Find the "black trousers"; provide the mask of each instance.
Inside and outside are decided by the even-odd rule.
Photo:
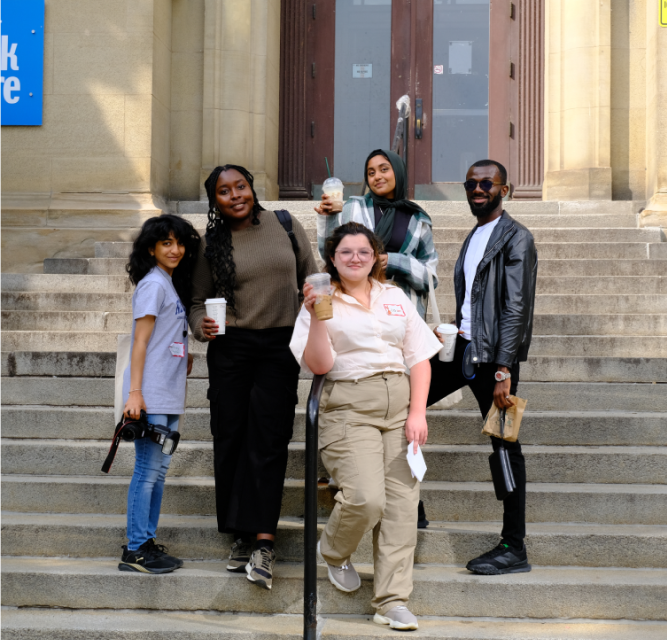
[[[427,406],[431,405],[464,386],[469,386],[477,401],[481,414],[485,418],[493,403],[493,394],[496,382],[494,376],[498,365],[491,363],[485,363],[476,367],[476,377],[469,381],[463,376],[462,369],[463,354],[469,342],[459,335],[456,343],[454,360],[450,362],[441,362],[437,355],[431,359],[432,377]],[[522,548],[525,535],[525,518],[526,480],[525,461],[519,441],[514,442],[505,442],[517,488],[503,502],[504,506],[502,542],[516,548]],[[517,362],[511,369],[511,384],[510,393],[515,396],[519,380],[520,368]],[[492,437],[491,442],[494,450],[498,449],[502,440]]]
[[[216,506],[219,532],[228,533],[246,532],[275,534],[280,513],[284,481],[288,457],[288,445],[292,437],[298,388],[299,366],[289,348],[293,327],[253,330],[228,327],[224,336],[217,336],[209,345],[207,355],[210,387],[208,393],[211,410],[211,432],[213,436]]]

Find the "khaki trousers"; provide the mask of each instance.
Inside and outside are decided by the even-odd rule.
[[[408,445],[404,431],[410,400],[409,378],[405,374],[384,373],[354,382],[326,382],[321,401],[319,443],[323,463],[339,489],[335,497],[336,504],[321,537],[321,552],[326,562],[338,566],[348,562],[366,532],[373,529],[374,579],[374,597],[371,603],[381,615],[397,605],[406,604],[413,589],[412,575],[417,534],[417,511],[419,496],[419,482],[413,478],[406,458]]]

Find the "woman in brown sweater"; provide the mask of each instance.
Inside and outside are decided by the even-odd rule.
[[[299,367],[291,353],[289,345],[300,304],[299,295],[307,276],[318,271],[307,235],[297,220],[291,222],[298,246],[294,247],[276,214],[261,207],[254,192],[252,175],[243,167],[227,165],[214,169],[205,184],[209,202],[208,225],[193,276],[193,304],[190,315],[190,325],[196,339],[209,342],[207,357],[210,384],[208,394],[211,410],[211,431],[213,436],[217,518],[219,532],[233,533],[234,539],[227,570],[246,573],[250,581],[271,590],[275,555],[273,546],[281,505],[281,500],[297,400]],[[227,327],[224,335],[214,335],[218,328],[214,320],[206,315],[205,302],[206,298],[225,298],[227,302]]]

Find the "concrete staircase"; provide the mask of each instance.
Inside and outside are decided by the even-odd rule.
[[[509,203],[507,209],[535,233],[540,259],[534,338],[529,361],[522,367],[519,393],[529,401],[522,433],[528,473],[528,546],[533,572],[505,577],[470,576],[462,567],[467,560],[497,543],[502,511],[491,488],[487,459],[489,452],[474,399],[466,391],[463,402],[453,408],[429,410],[428,475],[421,488],[431,526],[419,532],[412,609],[421,619],[418,637],[481,640],[629,639],[664,640],[667,635],[667,242],[659,229],[639,229],[630,203]],[[279,556],[274,591],[268,594],[223,568],[231,539],[216,531],[204,348],[197,342],[184,440],[173,460],[165,492],[159,540],[190,563],[167,577],[120,573],[115,567],[124,538],[126,493],[133,464],[132,447],[123,444],[109,478],[99,472],[111,437],[116,334],[129,331],[131,290],[123,270],[130,244],[105,242],[95,244],[95,257],[44,260],[44,274],[2,274],[3,485],[3,632],[6,639],[80,640],[255,638],[265,640],[301,637],[304,402],[311,383],[302,379],[295,433],[290,452],[277,547]],[[391,636],[397,633],[370,623],[371,547],[368,535],[354,559],[364,579],[361,592],[350,595],[337,592],[320,572],[321,637],[347,639]],[[427,203],[441,257],[439,303],[446,316],[453,315],[452,269],[459,247],[474,222],[464,202]],[[288,208],[316,240],[312,203],[264,203],[269,208]],[[205,208],[201,203],[176,203],[173,208],[203,229]],[[332,490],[320,488],[320,515],[323,522],[332,506]]]

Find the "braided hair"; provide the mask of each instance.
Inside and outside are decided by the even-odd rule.
[[[229,224],[225,224],[222,215],[217,206],[216,193],[217,182],[221,173],[230,170],[236,170],[245,178],[251,189],[254,200],[252,211],[252,225],[259,225],[258,212],[265,210],[259,203],[253,184],[255,180],[248,170],[241,166],[231,164],[215,167],[205,182],[205,186],[209,202],[208,219],[205,236],[206,242],[205,256],[210,263],[216,287],[217,295],[226,299],[227,306],[236,313],[235,302],[236,274],[234,261],[231,229]]]

